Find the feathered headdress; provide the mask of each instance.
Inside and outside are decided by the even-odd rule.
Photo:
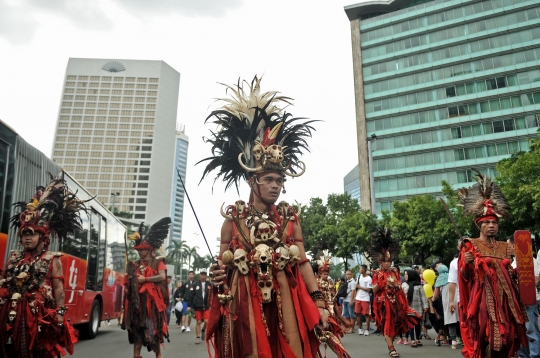
[[[140,224],[138,231],[128,237],[128,239],[134,241],[134,250],[152,250],[160,248],[165,240],[169,233],[169,229],[171,224],[171,217],[166,217],[161,219],[151,226],[146,234],[145,231],[144,223]]]
[[[371,233],[371,242],[372,246],[369,252],[369,257],[370,257],[378,261],[395,261],[399,258],[400,249],[399,240],[392,237],[392,232],[389,228],[383,227],[378,227],[375,232]]]
[[[324,255],[320,256],[320,259],[316,261],[318,265],[318,272],[321,273],[326,272],[330,272],[331,256],[328,250],[323,250],[323,254]]]
[[[22,211],[11,217],[11,227],[18,227],[18,235],[22,236],[23,232],[42,233],[42,240],[47,248],[49,245],[51,236],[63,241],[68,235],[74,234],[82,229],[82,222],[80,216],[80,211],[86,212],[85,201],[81,201],[76,197],[76,193],[72,193],[69,189],[62,173],[55,178],[45,187],[38,186],[32,199],[28,202],[17,202],[13,206]]]
[[[231,91],[231,97],[220,100],[227,103],[221,108],[212,112],[207,118],[205,122],[212,118],[212,122],[218,126],[217,132],[212,131],[210,137],[203,140],[212,144],[212,156],[204,159],[198,163],[209,161],[205,169],[201,180],[214,169],[220,168],[215,180],[221,177],[226,183],[226,189],[234,183],[237,189],[240,181],[249,179],[250,173],[273,172],[278,172],[294,177],[302,175],[305,170],[305,164],[298,159],[303,150],[310,151],[305,138],[311,137],[312,128],[309,124],[315,121],[298,122],[305,118],[293,118],[290,113],[286,113],[280,105],[291,105],[292,98],[280,96],[274,91],[262,93],[260,89],[260,80],[256,75],[251,83],[238,81],[235,86],[224,85]]]
[[[505,198],[501,190],[492,180],[489,176],[480,174],[482,173],[475,168],[471,168],[479,175],[475,178],[477,182],[470,189],[464,188],[458,189],[458,197],[464,209],[464,214],[472,216],[477,224],[487,220],[497,220],[502,217],[510,217],[510,207]]]

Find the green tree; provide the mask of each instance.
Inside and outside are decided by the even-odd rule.
[[[167,248],[168,252],[167,259],[167,263],[175,265],[175,275],[182,275],[182,265],[184,260],[183,255],[184,251],[189,248],[184,240],[177,240],[171,239],[168,247]]]
[[[206,269],[211,265],[212,259],[210,256],[211,255],[201,256],[197,254],[195,254],[193,260],[192,269],[195,271]]]
[[[497,169],[501,175],[496,179],[512,209],[512,219],[501,221],[501,230],[506,236],[517,230],[528,230],[535,235],[538,244],[540,244],[539,238],[540,230],[540,222],[538,219],[540,216],[540,139],[530,140],[530,149],[527,153],[522,151],[514,154],[509,158],[501,160],[497,165]]]
[[[186,257],[188,266],[189,269],[194,271],[192,262],[193,264],[192,258],[199,256],[197,250],[200,249],[196,246],[192,247],[187,246],[185,250],[183,252],[184,257]]]

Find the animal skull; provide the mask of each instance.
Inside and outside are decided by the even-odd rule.
[[[277,267],[280,272],[284,269],[290,258],[289,251],[287,248],[283,247],[279,247],[276,249],[276,253],[280,255],[279,256],[276,261]]]
[[[14,293],[11,298],[12,304],[12,308],[15,308],[17,306],[18,300],[22,298],[21,294],[17,293]]]
[[[24,272],[21,272],[15,279],[17,288],[21,288],[23,284],[28,278],[28,273]]]
[[[291,266],[294,266],[300,259],[300,253],[299,248],[295,245],[290,245],[288,249],[290,257],[289,262]]]
[[[273,283],[272,282],[273,277],[272,274],[272,267],[273,249],[268,246],[264,244],[259,244],[255,249],[254,260],[257,265],[258,287],[260,288],[262,295],[263,303],[267,303],[271,302],[272,298]]]
[[[256,143],[254,147],[253,146],[253,151],[252,151],[255,158],[259,165],[259,163],[264,153],[264,148],[260,142],[256,141]],[[261,162],[260,164],[262,164]]]
[[[246,210],[246,206],[245,202],[241,200],[237,200],[235,203],[236,211],[236,216],[238,217],[242,217]]]
[[[15,321],[17,313],[16,311],[10,311],[9,314],[9,320],[12,324]]]
[[[26,211],[24,221],[28,223],[29,222],[33,220],[34,220],[35,216],[35,212],[33,211]]]
[[[245,275],[249,273],[249,269],[247,260],[246,256],[247,254],[245,250],[241,249],[236,249],[234,253],[233,262],[233,264],[237,267],[241,274]]]
[[[228,267],[231,268],[233,268],[233,263],[234,255],[230,250],[226,250],[222,255],[222,257],[221,259],[223,264]]]
[[[280,164],[283,160],[283,156],[282,147],[278,145],[274,144],[266,148],[266,156],[270,162],[276,164]]]
[[[272,240],[277,243],[279,242],[279,238],[277,238],[277,231],[274,224],[270,222],[271,223],[265,222],[260,222],[257,226],[256,233],[253,226],[251,231],[254,233],[254,237],[251,238],[254,244],[266,243]]]

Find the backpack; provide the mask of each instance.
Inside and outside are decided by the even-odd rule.
[[[338,289],[337,296],[338,298],[343,297],[341,298],[346,298],[348,294],[347,290],[348,288],[348,284],[347,282],[343,282],[339,287]]]

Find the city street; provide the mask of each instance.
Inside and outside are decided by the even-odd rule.
[[[95,340],[84,340],[76,344],[74,357],[88,358],[101,357],[132,357],[132,346],[128,344],[127,333],[119,328],[116,321],[111,321],[111,327],[103,323]],[[194,322],[192,325],[192,333],[181,333],[174,324],[171,329],[171,343],[165,343],[164,358],[175,357],[203,358],[208,356],[205,344],[195,344]],[[373,335],[368,337],[360,336],[356,334],[348,334],[343,340],[345,347],[352,357],[366,356],[383,358],[388,356],[386,345],[382,337]],[[402,357],[433,357],[444,358],[451,357],[456,358],[461,356],[460,350],[452,350],[450,346],[437,347],[433,341],[422,340],[424,346],[417,348],[396,344],[396,348]],[[142,356],[146,358],[154,357],[154,353],[143,352]],[[336,357],[328,348],[326,357],[334,358]],[[430,331],[430,336],[435,336],[434,331]]]

